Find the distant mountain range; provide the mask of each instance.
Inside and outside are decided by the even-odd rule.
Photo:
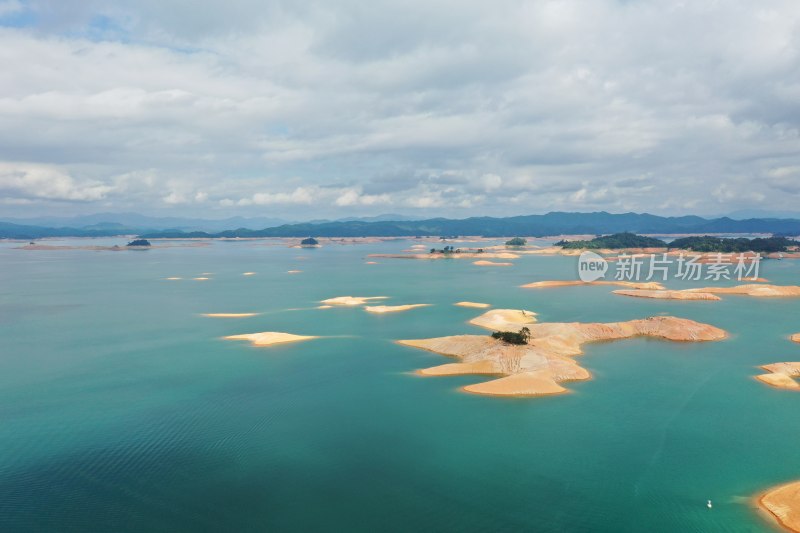
[[[606,212],[584,213],[552,212],[544,215],[532,215],[501,218],[485,217],[476,217],[464,219],[452,219],[438,218],[414,221],[341,221],[321,223],[290,224],[256,230],[239,229],[211,234],[200,232],[188,234],[180,232],[160,232],[143,235],[148,238],[213,237],[306,237],[431,236],[476,235],[491,237],[520,235],[535,236],[598,234],[629,232],[642,234],[709,233],[774,233],[800,235],[800,219],[761,218],[738,220],[725,217],[713,219],[707,219],[697,216],[669,217],[635,213],[611,214]]]
[[[33,239],[48,237],[92,237],[136,234],[149,239],[155,238],[314,237],[427,236],[478,235],[493,237],[520,235],[527,236],[602,234],[629,232],[642,234],[775,233],[800,236],[800,219],[754,218],[739,220],[726,217],[708,219],[697,216],[667,217],[635,213],[613,214],[605,212],[585,213],[553,212],[542,215],[532,215],[501,218],[477,217],[462,219],[437,218],[422,220],[410,220],[399,215],[384,215],[359,219],[348,219],[290,224],[274,219],[237,217],[221,220],[148,217],[131,213],[119,215],[100,214],[70,219],[46,217],[8,222],[0,222],[0,238]],[[260,229],[253,228],[254,224],[261,224]]]

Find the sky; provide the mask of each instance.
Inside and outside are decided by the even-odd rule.
[[[715,215],[739,211],[800,212],[800,3],[796,0],[521,0],[322,0],[0,0],[0,216],[13,217],[135,211],[147,214],[221,218],[229,216],[275,216],[293,220],[397,213],[412,216],[502,216],[563,210]]]

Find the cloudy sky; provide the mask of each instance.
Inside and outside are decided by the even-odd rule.
[[[122,211],[209,217],[267,215],[293,219],[397,213],[426,216],[512,215],[556,210],[715,214],[747,210],[800,212],[800,3],[796,0],[725,1],[711,0],[493,0],[325,0],[0,0],[0,216],[27,216]]]

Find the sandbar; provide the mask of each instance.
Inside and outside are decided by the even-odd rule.
[[[474,302],[466,301],[462,301],[454,304],[454,305],[463,307],[476,308],[486,308],[491,307],[491,304]]]
[[[794,390],[800,390],[800,383],[795,379],[800,377],[800,362],[780,362],[761,366],[760,368],[767,371],[767,374],[757,375],[756,379],[773,387]]]
[[[759,507],[767,512],[778,524],[791,531],[800,532],[800,480],[769,489],[758,498]]]
[[[790,338],[791,341],[795,342],[800,343],[800,333],[795,333],[797,334],[793,334]]]
[[[664,286],[656,282],[641,282],[619,281],[598,281],[586,282],[578,280],[556,280],[554,281],[540,281],[527,284],[520,286],[523,288],[549,288],[571,286],[582,286],[597,285],[618,286],[640,290],[663,290]]]
[[[194,280],[201,281],[208,280],[211,278],[205,277],[196,277],[192,279]]]
[[[653,290],[642,289],[638,290],[617,290],[611,291],[615,294],[632,297],[659,299],[686,300],[694,300],[717,301],[722,299],[714,294],[704,292],[690,292],[679,290]]]
[[[424,339],[401,340],[397,343],[460,359],[460,362],[442,365],[417,371],[420,376],[439,376],[469,374],[496,375],[506,376],[486,382],[469,385],[462,389],[467,392],[493,396],[521,396],[525,397],[557,394],[568,392],[560,383],[590,379],[592,375],[573,358],[582,353],[582,345],[586,343],[623,339],[642,336],[674,341],[698,342],[723,340],[727,335],[725,331],[710,325],[675,317],[659,316],[625,322],[607,323],[526,323],[531,335],[527,345],[510,345],[486,335],[461,335]],[[512,311],[520,321],[519,311]],[[521,326],[517,322],[515,330]]]
[[[404,305],[387,306],[385,305],[373,306],[365,306],[365,311],[378,314],[386,313],[399,312],[421,307],[429,306],[432,304],[408,304]]]
[[[469,323],[477,326],[496,331],[517,331],[523,327],[531,325],[537,322],[536,313],[521,309],[494,309],[470,320]]]
[[[692,289],[686,289],[685,292],[702,292],[716,294],[725,294],[742,295],[758,297],[800,297],[800,286],[756,285],[758,284],[746,284],[730,287],[708,287]]]
[[[415,259],[422,260],[453,259],[518,259],[520,255],[508,252],[475,252],[463,251],[456,253],[416,253],[394,254],[369,254],[368,257],[373,258]]]
[[[479,261],[474,261],[473,264],[477,266],[512,266],[513,264],[514,263],[506,262],[497,262],[482,260],[477,260]]]
[[[251,276],[257,274],[254,272],[245,272],[241,275],[246,276]]]
[[[242,318],[256,316],[260,313],[206,313],[201,315],[205,317],[218,318]]]
[[[303,271],[301,270],[290,270],[286,272],[290,274],[295,274],[300,273]]]
[[[336,297],[323,300],[320,303],[327,305],[354,306],[363,305],[367,303],[368,301],[373,300],[387,299],[388,297],[384,296],[364,297],[343,296],[339,297]]]
[[[180,280],[183,278],[179,277],[168,277],[164,279],[168,280]]]
[[[313,336],[303,336],[280,332],[261,332],[259,333],[235,335],[223,337],[227,340],[245,340],[250,341],[252,345],[260,347],[286,343],[296,342],[314,339],[319,337]]]

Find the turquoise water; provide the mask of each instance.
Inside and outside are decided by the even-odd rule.
[[[368,253],[401,251],[409,241],[301,250],[247,241],[215,243],[208,247],[156,249],[142,252],[26,251],[0,244],[0,531],[409,531],[592,531],[596,532],[773,531],[747,500],[762,489],[800,477],[800,394],[772,389],[752,380],[759,364],[800,359],[800,348],[785,337],[800,330],[800,300],[726,297],[720,302],[655,301],[614,296],[608,286],[523,291],[518,285],[538,280],[575,278],[575,258],[526,256],[509,268],[479,268],[464,260],[418,261],[379,259],[380,265],[363,264]],[[537,311],[541,321],[614,321],[667,313],[714,324],[733,333],[720,343],[678,344],[639,339],[588,346],[581,362],[596,379],[569,385],[572,394],[540,399],[498,399],[463,394],[457,389],[481,377],[419,378],[411,371],[449,361],[438,355],[393,344],[396,339],[486,332],[465,323],[482,311],[452,306],[462,299]],[[386,304],[429,303],[433,306],[390,315],[371,315],[358,308],[315,309],[319,300],[340,295],[389,296]],[[324,338],[267,349],[219,339],[224,335],[275,330]],[[779,284],[800,283],[800,263],[786,260],[765,263],[761,274]],[[246,319],[210,319],[199,315],[211,312],[263,312]],[[164,281],[168,276],[192,277],[211,271],[211,281]]]

